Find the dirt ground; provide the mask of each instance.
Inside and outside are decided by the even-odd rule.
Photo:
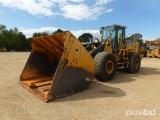
[[[126,119],[131,120],[160,120],[160,58],[145,58],[142,60],[140,72],[136,74],[130,74],[126,73],[121,69],[119,69],[113,80],[109,82],[104,83],[94,80],[89,89],[83,92],[74,95],[59,99],[49,103],[45,103],[33,95],[25,89],[19,84],[19,77],[26,62],[30,53],[21,52],[11,52],[6,53],[0,52],[0,120],[98,120],[96,119],[105,120],[122,120]]]

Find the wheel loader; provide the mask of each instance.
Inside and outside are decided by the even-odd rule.
[[[140,43],[140,51],[139,51],[141,55],[142,53],[143,57],[147,57],[147,49],[146,44],[142,38],[142,35],[139,33],[135,33],[133,34],[132,34],[124,39],[127,41],[127,40],[131,43],[132,42],[136,42],[136,41]]]
[[[123,26],[115,24],[110,26],[102,27],[101,28],[100,32],[101,36],[100,40],[96,39],[94,39],[90,45],[88,45],[87,49],[89,49],[92,57],[93,57],[95,65],[95,70],[94,77],[101,81],[107,81],[111,80],[114,76],[117,70],[117,67],[123,67],[125,71],[133,74],[138,72],[140,68],[141,62],[143,55],[140,50],[140,42],[138,42],[139,38],[133,42],[133,39],[129,39],[125,37],[125,32],[126,26]],[[98,42],[98,46],[97,44]]]
[[[153,41],[149,40],[146,40],[146,45],[148,50],[147,51],[147,57],[160,57],[160,40],[151,40]]]
[[[101,81],[108,81],[112,79],[117,71],[117,67],[123,67],[125,71],[133,74],[139,72],[142,56],[139,54],[140,46],[138,42],[131,44],[125,43],[125,26],[115,25],[111,25],[113,26],[102,27],[100,31],[101,35],[101,40],[98,40],[98,43],[93,42],[87,46],[95,49],[89,53],[71,32],[67,31],[57,34],[34,38],[32,40],[32,51],[24,68],[21,74],[20,79],[20,84],[36,96],[42,100],[46,102],[52,101],[52,100],[70,95],[80,92],[87,89],[91,83],[94,77]]]

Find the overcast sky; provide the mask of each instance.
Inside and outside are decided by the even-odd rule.
[[[33,32],[41,32],[45,31],[52,32],[58,29],[66,30],[70,31],[77,37],[83,33],[88,32],[96,36],[99,34],[100,27],[114,24],[118,24],[123,25],[128,27],[126,30],[127,34],[140,33],[142,34],[144,39],[153,39],[160,38],[160,0],[0,0],[0,24],[3,24],[7,26],[7,29],[17,27],[19,31],[22,31],[27,37],[31,36]]]

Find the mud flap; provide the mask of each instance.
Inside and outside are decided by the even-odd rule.
[[[68,31],[62,33],[41,37],[33,38],[32,41],[32,51],[24,68],[20,77],[20,84],[32,93],[42,100],[46,102],[52,101],[52,100],[63,97],[80,92],[88,88],[94,76],[94,63],[93,59],[80,42]]]

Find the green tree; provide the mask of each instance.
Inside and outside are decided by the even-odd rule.
[[[6,30],[6,26],[4,25],[0,25],[0,33],[2,36],[3,31]]]
[[[28,43],[28,42],[25,35],[21,32],[18,32],[17,36],[17,40],[15,42],[16,46],[15,44],[15,50],[20,51],[22,51],[28,49],[28,45],[27,47]]]
[[[53,33],[53,34],[60,33],[64,31],[60,29],[58,29],[54,32]]]
[[[32,37],[38,37],[38,33],[36,32],[32,34]]]
[[[32,39],[32,37],[28,38],[27,39],[27,49],[30,50],[32,49],[31,45]]]
[[[33,33],[32,37],[39,37],[49,35],[49,32],[43,31],[45,32],[40,32],[36,33],[38,32]]]
[[[21,32],[19,32],[17,28],[15,28],[8,30],[3,26],[3,27],[1,27],[0,26],[1,30],[2,36],[0,40],[1,40],[1,44],[0,45],[3,47],[8,48],[6,49],[10,51],[11,50],[21,51],[25,50],[29,48],[28,42],[25,35]],[[3,28],[3,32],[2,29],[2,28]]]
[[[81,42],[90,42],[91,39],[93,39],[93,35],[89,33],[84,33],[78,37],[78,40]]]
[[[6,26],[4,25],[0,25],[0,47],[4,47],[5,42],[4,41],[4,31],[6,31]]]
[[[0,25],[0,47],[4,47],[8,49],[7,50],[11,51],[10,50],[22,51],[30,49],[29,50],[31,49],[31,45],[32,37],[40,37],[43,36],[49,35],[49,32],[43,31],[45,32],[37,32],[33,33],[33,34],[31,38],[26,38],[26,37],[21,31],[20,33],[16,27],[12,29],[7,30],[5,25]],[[59,29],[58,29],[52,34],[63,32],[63,30]]]

